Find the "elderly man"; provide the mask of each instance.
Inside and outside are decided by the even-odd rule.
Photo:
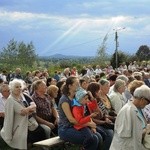
[[[50,98],[46,93],[47,89],[46,83],[42,80],[37,80],[36,82],[35,80],[34,87],[34,92],[32,96],[33,99],[36,104],[37,108],[36,110],[37,116],[36,118],[38,122],[42,125],[44,125],[45,126],[41,126],[46,130],[44,131],[49,131],[48,130],[47,128],[49,128],[49,129],[53,130],[53,132],[57,133],[58,114],[56,109],[54,108],[53,103]],[[50,136],[48,132],[47,132],[47,139],[49,135],[50,138]],[[48,127],[46,128],[44,127]]]
[[[4,117],[5,108],[5,104],[6,100],[10,94],[9,89],[9,88],[8,84],[2,84],[0,87],[0,128],[3,127]]]
[[[148,86],[144,85],[142,85],[135,90],[131,101],[127,101],[129,102],[125,105],[123,107],[118,114],[116,120],[115,124],[114,137],[111,145],[110,150],[146,150],[142,143],[142,140],[145,134],[147,125],[146,120],[142,112],[142,109],[147,105],[150,103],[150,89]]]

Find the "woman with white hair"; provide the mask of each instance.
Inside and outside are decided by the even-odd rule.
[[[148,86],[144,85],[141,86],[135,89],[133,96],[131,101],[127,101],[129,102],[125,105],[123,107],[118,114],[115,123],[115,127],[113,140],[111,145],[110,150],[117,150],[115,149],[122,150],[145,150],[147,149],[143,146],[142,141],[146,131],[147,124],[143,114],[141,110],[142,109],[147,105],[150,103],[150,89]]]
[[[116,113],[118,114],[118,113],[122,107],[123,107],[125,103],[123,95],[124,90],[125,92],[126,85],[125,81],[121,80],[122,79],[117,79],[114,85],[114,89],[113,90],[109,96],[111,103],[112,106]]]
[[[28,132],[29,127],[29,123],[28,120],[30,115],[36,111],[36,107],[35,103],[31,100],[32,104],[31,102],[27,107],[27,102],[25,96],[22,92],[23,86],[23,81],[19,79],[15,79],[9,83],[10,95],[7,100],[5,106],[5,114],[4,125],[1,131],[1,136],[4,141],[12,148],[17,149],[27,149],[27,142],[29,135],[29,130]],[[40,136],[42,136],[41,134]]]

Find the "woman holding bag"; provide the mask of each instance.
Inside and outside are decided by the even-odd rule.
[[[29,115],[31,115],[36,110],[36,106],[35,105],[31,105],[25,106],[24,102],[28,103],[27,102],[22,92],[22,86],[23,81],[18,79],[15,79],[9,83],[10,92],[10,96],[8,98],[6,102],[5,109],[5,114],[4,125],[1,131],[1,135],[2,139],[6,142],[9,147],[16,149],[27,149],[28,131],[28,123]]]

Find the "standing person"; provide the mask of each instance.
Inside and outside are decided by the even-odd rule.
[[[114,150],[118,149],[125,150],[145,150],[147,149],[143,147],[142,140],[145,134],[147,124],[141,109],[142,109],[147,105],[150,103],[150,88],[145,85],[143,85],[135,89],[133,96],[131,101],[128,101],[128,103],[124,105],[117,116],[115,123],[115,128],[114,137],[111,145],[110,150]]]
[[[86,66],[83,66],[83,67],[80,73],[81,73],[80,76],[83,76],[87,74],[87,70]]]
[[[60,99],[58,109],[60,119],[59,117],[58,132],[58,134],[62,140],[68,141],[74,144],[79,144],[84,146],[85,150],[97,150],[98,148],[99,140],[96,135],[93,135],[92,139],[91,137],[89,141],[90,142],[84,143],[85,139],[84,135],[81,134],[83,133],[79,131],[74,128],[73,125],[77,125],[78,124],[77,120],[73,117],[73,115],[71,111],[72,107],[72,101],[75,95],[75,93],[77,89],[79,86],[79,80],[75,77],[69,77],[68,79],[67,77],[66,83],[63,87],[63,94],[61,98]],[[86,124],[88,126],[94,128],[96,127],[95,123],[91,122]]]
[[[17,79],[15,78],[19,79],[23,79],[23,77],[21,73],[21,68],[16,68],[15,73],[12,74],[12,78],[9,80]]]
[[[6,101],[10,94],[10,92],[8,84],[4,84],[0,86],[0,95],[1,93],[0,98],[0,128],[3,127],[4,118],[5,114],[5,105]]]

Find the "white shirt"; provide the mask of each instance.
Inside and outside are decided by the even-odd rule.
[[[102,71],[102,70],[97,68],[94,72],[97,74],[95,75],[99,75]]]
[[[123,95],[118,92],[113,92],[115,91],[111,92],[111,94],[109,96],[112,106],[117,114],[118,114],[121,109],[124,105],[125,104],[124,100]]]
[[[0,112],[5,112],[5,108],[6,98],[5,99],[1,93],[0,94]]]

